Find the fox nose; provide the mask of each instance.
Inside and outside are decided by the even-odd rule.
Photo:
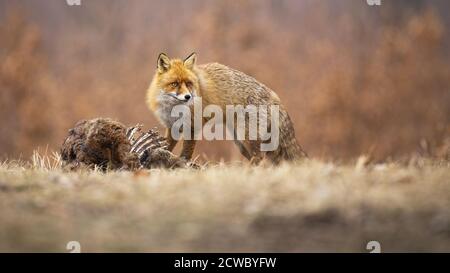
[[[184,96],[185,100],[189,100],[191,97],[191,95],[189,94],[187,94]]]

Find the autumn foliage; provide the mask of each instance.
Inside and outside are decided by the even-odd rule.
[[[82,7],[67,7],[63,2],[41,1],[39,5],[25,0],[20,8],[7,3],[0,4],[4,11],[0,16],[0,157],[25,157],[38,147],[58,148],[68,130],[77,120],[98,117],[112,117],[128,125],[143,123],[148,128],[159,125],[144,104],[145,92],[155,68],[157,54],[163,50],[171,56],[184,56],[196,50],[200,62],[220,62],[250,74],[276,91],[280,96],[294,121],[299,142],[312,157],[344,160],[367,154],[380,160],[418,155],[449,158],[450,140],[450,66],[448,30],[444,11],[436,4],[425,4],[421,1],[393,1],[376,8],[350,1],[98,1],[84,1]],[[198,153],[208,160],[229,160],[240,159],[238,150],[229,142],[200,143]]]

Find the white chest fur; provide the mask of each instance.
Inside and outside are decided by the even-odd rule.
[[[155,112],[156,116],[163,125],[167,128],[171,128],[174,123],[181,118],[186,116],[185,115],[181,116],[178,112],[184,109],[186,110],[188,109],[186,104],[162,92],[157,97],[158,106]],[[173,116],[172,112],[176,106],[181,106],[180,109],[175,109]]]

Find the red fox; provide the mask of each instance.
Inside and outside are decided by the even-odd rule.
[[[169,150],[173,150],[177,142],[171,134],[171,127],[176,120],[171,114],[172,108],[177,105],[187,105],[192,108],[194,97],[201,97],[203,106],[216,105],[224,109],[228,105],[277,105],[279,110],[279,138],[278,147],[272,151],[262,152],[260,148],[261,139],[251,140],[247,139],[243,140],[234,139],[242,155],[255,165],[266,157],[273,163],[277,164],[284,160],[289,161],[299,160],[307,156],[296,140],[293,124],[285,108],[281,105],[280,100],[276,93],[269,88],[252,77],[219,63],[211,63],[200,65],[196,65],[196,54],[193,53],[183,60],[179,59],[170,59],[166,54],[161,53],[158,58],[156,71],[147,93],[147,104],[157,118],[166,128],[166,137],[169,144]],[[183,144],[181,156],[187,159],[191,159],[196,143],[196,139],[183,139]],[[207,118],[201,120],[206,123]],[[248,127],[245,134],[248,135]]]

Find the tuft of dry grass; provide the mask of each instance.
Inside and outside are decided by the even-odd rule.
[[[265,166],[255,167],[239,164],[224,164],[208,167],[205,171],[187,170],[155,170],[134,172],[106,172],[92,171],[64,172],[45,157],[36,156],[32,166],[13,162],[0,164],[0,251],[25,252],[65,252],[68,241],[80,241],[82,252],[101,252],[244,251],[302,252],[307,251],[366,252],[367,241],[380,241],[383,252],[409,251],[450,251],[450,163],[421,160],[412,165],[401,165],[397,163],[371,164],[363,157],[353,164],[338,164],[313,160],[300,165]]]
[[[45,171],[51,171],[58,170],[63,167],[62,166],[62,160],[61,155],[57,152],[51,152],[50,156],[49,154],[48,156],[48,150],[47,150],[43,153],[42,154],[39,150],[35,150],[32,155],[31,160],[31,168],[36,170]]]

